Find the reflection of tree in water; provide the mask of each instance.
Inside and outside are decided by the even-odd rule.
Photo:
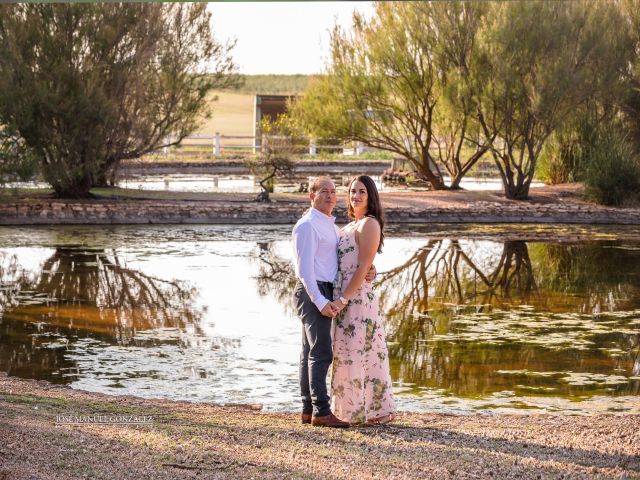
[[[529,327],[519,325],[519,321],[527,322],[527,308],[516,314],[517,305],[533,305],[536,310],[544,312],[556,309],[562,312],[575,312],[578,306],[575,299],[563,302],[546,276],[540,274],[542,268],[552,269],[555,257],[534,249],[535,257],[531,257],[529,246],[523,241],[508,241],[490,244],[467,241],[433,239],[414,252],[407,261],[388,271],[379,274],[375,284],[385,316],[394,379],[436,388],[444,388],[459,395],[481,395],[514,388],[514,376],[497,374],[497,370],[568,371],[574,369],[609,374],[619,367],[630,370],[638,367],[638,336],[617,334],[608,336],[606,343],[626,353],[617,360],[603,353],[587,353],[574,349],[549,350],[542,346],[523,342],[493,344],[490,339],[482,339],[482,326],[493,324],[492,308],[514,313],[514,320],[507,326],[514,329],[511,334],[525,333]],[[260,294],[274,296],[286,308],[291,308],[291,294],[296,281],[291,262],[278,257],[272,243],[259,244],[260,271],[257,281]],[[480,330],[478,341],[433,340],[433,334],[444,335],[464,330],[466,325],[453,323],[458,314],[472,312],[482,315],[474,322]],[[581,389],[565,384],[559,386],[556,378],[526,378],[517,381],[532,387],[552,387],[564,392]],[[603,291],[613,284],[605,271],[596,276]],[[619,393],[632,394],[638,382],[634,385],[625,384],[615,388]],[[601,263],[588,268],[601,269],[608,267]],[[594,286],[585,281],[585,292]],[[585,255],[581,261],[589,263],[589,255]],[[535,327],[544,330],[544,323]]]
[[[115,251],[77,247],[60,247],[35,271],[28,271],[19,265],[16,258],[5,255],[0,260],[0,295],[4,309],[0,311],[0,324],[3,340],[0,344],[0,360],[12,370],[27,369],[38,369],[51,372],[69,363],[64,358],[66,348],[58,348],[76,338],[93,337],[108,343],[131,344],[137,330],[168,328],[184,329],[188,326],[199,330],[202,311],[193,308],[197,290],[178,281],[161,279],[127,267],[122,264]]]
[[[7,309],[17,305],[16,297],[20,290],[22,285],[33,283],[31,279],[32,275],[21,267],[19,263],[18,258],[15,254],[8,254],[5,252],[0,252],[0,316]]]
[[[470,308],[474,311],[481,311],[489,306],[526,302],[537,293],[526,243],[522,241],[505,241],[500,256],[494,255],[491,251],[480,254],[476,243],[465,243],[458,240],[431,239],[404,263],[380,275],[377,281],[380,300],[387,317],[387,330],[390,342],[389,349],[395,372],[393,376],[422,384],[433,382],[439,386],[459,391],[471,382],[477,385],[485,381],[478,376],[479,372],[468,368],[468,354],[463,347],[435,348],[427,347],[427,342],[433,334],[446,332],[450,327],[450,321],[455,314]],[[484,355],[492,355],[488,350]]]
[[[640,293],[638,277],[640,273],[640,247],[614,242],[585,243],[572,245],[546,244],[532,244],[531,249],[539,282],[546,290],[567,296],[579,295],[582,300],[578,307],[580,311],[586,313],[636,308],[640,303]]]
[[[404,263],[381,274],[377,282],[379,286],[378,292],[385,311],[391,316],[399,314],[418,312],[422,313],[448,305],[491,305],[497,303],[509,303],[515,300],[528,301],[531,295],[536,293],[534,278],[526,243],[522,241],[510,241],[504,242],[502,253],[497,262],[491,261],[477,261],[473,259],[473,243],[465,250],[459,240],[450,240],[434,239],[419,249]]]
[[[577,299],[579,303],[574,306],[574,310],[582,313],[599,315],[608,312],[637,310],[640,305],[640,246],[629,242],[613,241],[591,242],[566,245],[543,243],[531,245],[532,256],[540,284],[548,291],[555,292],[565,298]],[[637,334],[608,334],[609,341],[622,352],[617,367],[624,370],[630,365],[630,375],[640,376],[640,330],[636,329]],[[635,390],[627,393],[634,395],[640,394],[640,382],[635,382]]]
[[[582,364],[589,371],[613,374],[613,368],[622,368],[631,374],[638,369],[638,348],[639,336],[612,332],[597,337],[598,345],[618,348],[624,354],[616,359],[604,353],[589,353],[589,360],[578,350],[550,351],[541,346],[518,342],[492,345],[493,334],[485,336],[483,324],[492,325],[491,308],[496,307],[511,312],[517,304],[533,305],[537,311],[547,311],[597,313],[601,304],[620,309],[623,303],[615,299],[625,299],[624,308],[638,308],[637,277],[640,267],[638,250],[628,249],[612,252],[602,245],[582,245],[570,247],[544,244],[535,248],[531,257],[526,243],[519,241],[504,241],[501,254],[480,255],[476,244],[467,244],[453,240],[431,240],[403,264],[382,274],[379,280],[379,293],[386,313],[394,378],[471,395],[510,387],[508,381],[496,374],[496,370],[515,370],[526,368],[536,371],[580,369]],[[526,331],[527,315],[515,314],[512,325],[513,332]],[[451,322],[459,313],[484,313],[476,316],[464,316],[465,322],[472,321],[471,327]],[[447,336],[459,330],[477,341],[446,340]],[[631,394],[634,387],[626,384],[615,389]],[[531,383],[544,385],[544,379],[526,379]],[[433,341],[433,334],[442,335],[443,340]],[[521,317],[524,324],[519,328],[517,319]]]
[[[463,249],[459,240],[430,240],[425,246],[419,249],[404,263],[388,271],[380,273],[375,282],[383,310],[390,316],[407,313],[423,312],[447,304],[463,305],[470,303],[483,305],[498,302],[511,302],[514,295],[525,302],[536,291],[526,244],[521,241],[504,242],[502,255],[489,270],[481,263],[474,261]],[[259,243],[259,273],[256,278],[260,296],[273,295],[289,312],[293,309],[292,294],[296,281],[293,263],[276,255],[273,242]]]
[[[27,284],[22,286],[22,290],[28,290],[33,298],[31,304],[41,298],[43,305],[20,305],[8,310],[5,315],[11,318],[20,318],[26,315],[41,315],[43,319],[56,318],[61,325],[103,333],[115,337],[119,343],[128,343],[135,331],[164,327],[183,328],[187,325],[197,325],[202,313],[194,310],[193,305],[197,290],[178,281],[161,279],[127,267],[122,264],[115,251],[108,252],[103,249],[93,249],[70,247],[59,248],[45,261],[37,275]]]
[[[256,280],[260,296],[273,296],[284,307],[286,312],[290,313],[294,312],[293,293],[297,280],[295,273],[293,262],[284,259],[277,255],[274,242],[258,242],[258,247],[259,271]]]

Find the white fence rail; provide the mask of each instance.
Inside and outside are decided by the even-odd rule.
[[[175,147],[166,147],[155,154],[186,156],[211,156],[216,157],[221,156],[225,153],[248,154],[254,154],[259,152],[261,148],[260,137],[248,136],[237,136],[223,135],[216,133],[215,135],[199,134],[192,135],[185,137],[179,145]],[[374,150],[359,143],[352,146],[338,145],[326,145],[316,144],[313,140],[309,140],[307,153],[311,156],[317,155],[320,150],[327,150],[339,152],[345,155],[359,155],[367,151]],[[167,143],[170,143],[171,139],[167,138]]]

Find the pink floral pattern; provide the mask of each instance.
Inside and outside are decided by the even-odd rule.
[[[336,319],[334,335],[332,374],[331,379],[331,407],[334,414],[343,421],[359,424],[395,413],[395,403],[393,398],[386,339],[380,314],[378,301],[370,283],[365,282]],[[338,251],[340,270],[334,298],[338,298],[342,293],[342,288],[347,286],[358,264],[358,246],[355,239],[356,222],[352,222],[341,230]]]

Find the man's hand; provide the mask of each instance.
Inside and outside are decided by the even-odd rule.
[[[335,300],[335,301],[327,303],[323,309],[321,310],[321,314],[329,318],[332,318],[338,315],[343,308],[345,307],[340,300]]]
[[[322,315],[329,318],[333,318],[338,312],[335,311],[334,302],[330,302],[325,305],[325,306],[321,311]]]
[[[331,304],[335,312],[335,316],[341,312],[345,307],[345,305],[338,299],[339,300],[334,300]]]
[[[369,283],[372,282],[375,277],[377,273],[377,271],[375,267],[375,265],[372,265],[365,277],[365,281]]]

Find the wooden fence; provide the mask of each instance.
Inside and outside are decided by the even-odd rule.
[[[184,156],[211,157],[217,157],[231,153],[242,155],[250,155],[259,152],[261,147],[260,137],[248,136],[239,136],[223,135],[216,133],[215,135],[199,134],[185,137],[181,143],[175,147],[165,147],[156,154]],[[308,146],[305,148],[309,156],[316,156],[319,151],[330,151],[347,155],[359,155],[367,151],[372,151],[374,150],[361,144],[357,143],[351,146],[339,145],[326,145],[316,144],[313,140],[309,140]]]

